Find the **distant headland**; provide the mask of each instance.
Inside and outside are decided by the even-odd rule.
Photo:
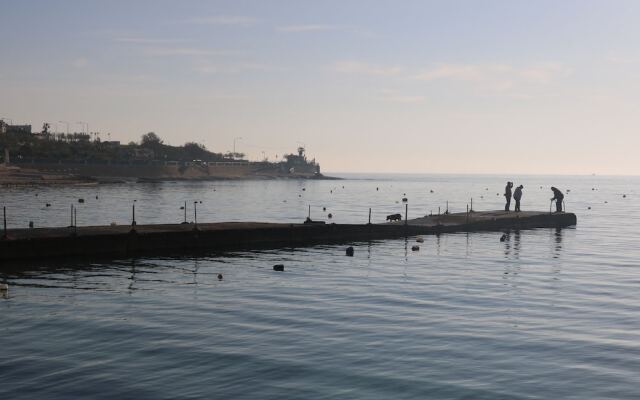
[[[0,119],[0,185],[49,184],[86,184],[128,181],[216,180],[225,179],[338,179],[325,176],[320,172],[320,165],[316,161],[307,159],[304,147],[298,147],[297,152],[283,155],[281,161],[247,161],[242,153],[231,152],[218,153],[207,150],[204,145],[194,142],[188,142],[181,146],[166,145],[161,138],[153,132],[142,135],[140,143],[130,142],[124,145],[118,141],[102,141],[98,135],[89,132],[61,133],[50,132],[50,125],[45,122],[41,132],[32,132],[31,125],[9,125]]]

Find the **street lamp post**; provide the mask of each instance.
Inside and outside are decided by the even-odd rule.
[[[233,140],[233,156],[235,160],[236,148],[236,141],[238,140],[242,140],[242,137],[235,137]]]
[[[198,229],[197,222],[197,201],[194,201],[194,230],[196,230]]]

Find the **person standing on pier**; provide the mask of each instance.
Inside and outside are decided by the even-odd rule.
[[[522,195],[522,193],[523,185],[519,185],[515,190],[513,194],[513,198],[515,201],[515,212],[520,212],[520,202]]]
[[[552,192],[553,190],[554,196],[551,200],[551,201],[555,200],[556,202],[556,212],[562,212],[563,210],[563,206],[562,204],[564,197],[563,193],[555,187],[551,187]]]
[[[509,211],[510,209],[510,204],[512,196],[512,192],[511,188],[513,187],[513,182],[507,182],[507,184],[505,188],[505,192],[504,195],[506,199],[505,211]]]

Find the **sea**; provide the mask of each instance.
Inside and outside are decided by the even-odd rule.
[[[233,221],[301,222],[307,217],[337,223],[367,223],[383,222],[388,214],[401,213],[413,218],[436,213],[503,209],[505,182],[523,184],[522,210],[550,211],[553,185],[565,193],[565,210],[577,214],[577,226],[561,229],[539,229],[504,232],[460,233],[406,238],[344,244],[164,257],[150,257],[87,261],[44,260],[32,265],[0,264],[0,281],[10,286],[0,299],[0,399],[634,399],[640,399],[640,177],[556,176],[335,174],[343,180],[269,180],[108,184],[95,186],[50,186],[0,189],[0,206],[6,207],[8,228],[69,226],[74,214],[78,225],[130,224],[135,215],[136,224]],[[354,257],[344,256],[347,245],[354,246]],[[284,272],[273,271],[273,264],[284,264]]]

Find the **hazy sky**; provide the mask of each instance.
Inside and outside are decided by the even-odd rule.
[[[491,172],[585,174],[640,174],[640,1],[482,1],[319,1],[132,1],[62,1],[0,0],[0,117],[11,118],[14,123],[31,123],[39,130],[44,120],[64,131],[67,127],[58,121],[71,121],[71,130],[82,130],[77,121],[87,121],[90,131],[111,132],[111,139],[129,142],[152,130],[173,145],[195,140],[215,151],[230,151],[237,136],[237,149],[255,159],[264,153],[272,159],[304,143],[326,171],[413,172]]]

